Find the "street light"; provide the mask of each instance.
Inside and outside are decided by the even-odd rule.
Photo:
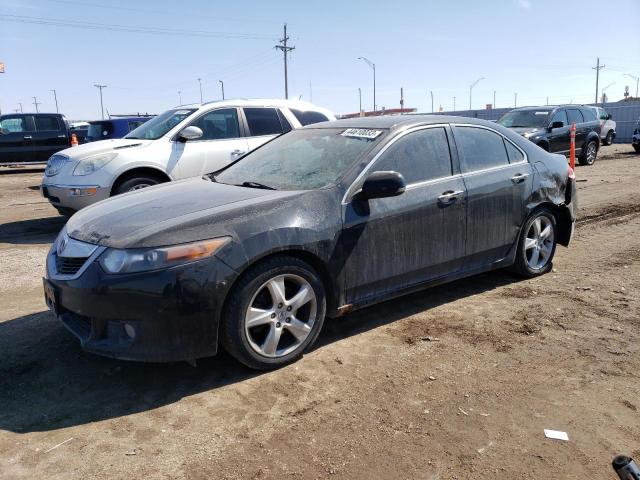
[[[360,86],[358,89],[359,97],[359,115],[363,114],[362,113],[362,94]]]
[[[179,105],[182,105],[181,91],[179,90],[177,91],[179,98]]]
[[[198,78],[199,85],[200,91],[200,101],[201,105],[203,103],[203,99],[202,88],[201,78]]]
[[[638,89],[640,77],[630,74],[625,73],[624,75],[629,77],[635,80],[636,82],[636,91],[635,98],[638,99]]]
[[[602,89],[602,94],[601,99],[603,104],[604,104],[605,92],[605,90],[612,86],[613,84],[614,86],[616,82],[613,82],[609,84]]]
[[[368,59],[365,57],[358,57],[358,59],[362,60],[373,69],[373,97],[374,115],[377,110],[376,99],[376,65]]]
[[[485,77],[480,77],[474,82],[470,85],[469,104],[469,110],[473,109],[472,108],[472,90],[474,86],[478,84],[481,80],[485,79]]]
[[[222,100],[225,100],[224,86],[224,82],[221,80],[217,81],[221,84],[222,98]]]

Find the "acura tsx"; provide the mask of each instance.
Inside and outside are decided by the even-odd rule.
[[[44,290],[48,306],[88,351],[116,358],[145,361],[191,360],[215,354],[220,345],[239,361],[254,369],[274,368],[299,358],[315,342],[325,319],[411,291],[506,266],[526,278],[549,272],[557,243],[568,247],[574,228],[576,203],[574,174],[563,156],[548,153],[505,127],[481,120],[442,116],[392,116],[342,120],[307,126],[276,138],[223,169],[199,178],[159,185],[105,200],[74,214],[48,252]]]

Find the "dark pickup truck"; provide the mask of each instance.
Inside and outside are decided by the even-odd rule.
[[[570,127],[574,122],[576,125],[576,132],[575,143],[577,160],[582,165],[591,165],[595,162],[600,142],[601,125],[592,108],[580,105],[570,105],[529,107],[524,107],[512,110],[497,120],[498,124],[511,129],[528,139],[548,152],[569,155],[570,147]]]
[[[70,134],[67,120],[62,114],[46,113],[17,113],[0,116],[0,165],[9,165],[37,163],[45,163],[52,154],[70,146]]]

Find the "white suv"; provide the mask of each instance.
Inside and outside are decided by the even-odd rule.
[[[236,159],[280,134],[305,125],[335,119],[334,115],[327,110],[303,101],[274,99],[270,100],[231,100],[181,106],[167,111],[145,123],[128,134],[125,138],[93,142],[66,149],[55,154],[49,159],[41,186],[43,195],[62,215],[69,215],[86,206],[114,195],[135,190],[168,181],[203,175],[220,169]]]

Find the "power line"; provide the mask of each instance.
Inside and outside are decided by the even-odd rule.
[[[109,24],[61,19],[53,19],[16,15],[4,14],[0,14],[0,21],[43,25],[76,28],[101,31],[116,31],[130,33],[136,33],[158,35],[173,35],[203,37],[223,38],[234,39],[273,39],[272,35],[259,35],[243,33],[206,31],[187,29],[174,29],[162,27],[154,27],[132,26],[113,24]]]
[[[287,26],[285,22],[284,27],[284,31],[283,38],[279,40],[280,45],[276,45],[274,48],[282,51],[284,58],[284,71],[285,93],[285,99],[288,99],[288,82],[287,61],[287,57],[289,52],[295,49],[295,47],[289,46],[288,47],[287,43],[290,38],[287,34]]]

